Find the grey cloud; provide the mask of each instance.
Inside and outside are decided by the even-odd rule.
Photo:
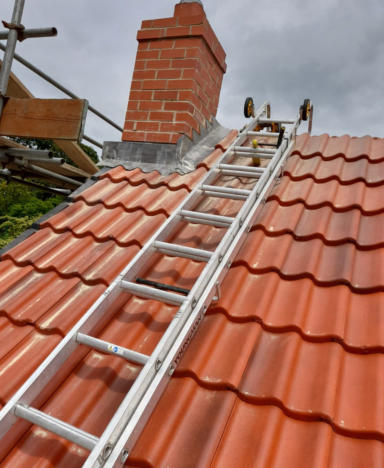
[[[270,99],[274,115],[290,116],[295,114],[304,97],[310,97],[315,104],[314,133],[344,134],[384,136],[384,115],[383,110],[384,88],[384,35],[382,31],[384,12],[381,0],[337,0],[309,1],[299,0],[265,2],[250,0],[203,0],[205,10],[211,24],[227,53],[228,71],[224,78],[218,116],[220,122],[228,127],[239,128],[245,123],[242,112],[244,98],[250,94],[258,105]],[[136,34],[142,20],[172,16],[175,2],[163,0],[134,1],[130,0],[26,0],[23,22],[27,27],[57,26],[60,35],[56,38],[30,40],[18,45],[17,52],[41,68],[122,125],[126,108],[137,45]],[[36,95],[46,97],[61,95],[16,63],[15,72]],[[90,115],[87,120],[87,133],[99,140],[119,140],[119,134]],[[12,11],[13,0],[1,0],[0,18],[10,20]]]

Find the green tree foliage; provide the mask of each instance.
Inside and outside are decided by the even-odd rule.
[[[64,197],[60,195],[53,195],[42,190],[34,189],[12,182],[8,182],[5,180],[0,180],[0,249],[32,225],[34,221],[54,207],[62,201]]]

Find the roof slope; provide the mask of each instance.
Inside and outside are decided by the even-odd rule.
[[[212,305],[129,459],[129,466],[313,466],[365,466],[383,467],[384,461],[384,354],[384,293],[383,249],[384,139],[301,135],[295,149],[223,284],[220,302]],[[3,280],[0,299],[0,404],[4,404],[24,379],[51,350],[207,170],[210,161],[223,152],[221,147],[191,175],[166,177],[116,168],[102,176],[97,183],[77,196],[73,204],[41,225],[41,230],[4,255],[0,267]],[[43,410],[98,436],[139,371],[137,366],[92,350],[47,401]],[[151,353],[177,308],[130,296],[114,305],[117,315],[100,333],[101,338],[144,353]],[[13,447],[4,460],[4,466],[79,466],[87,452],[35,426]],[[147,278],[189,288],[200,271],[200,263],[160,255],[146,274]],[[189,246],[211,249],[220,241],[223,229],[185,223],[173,240]],[[239,202],[223,200],[218,213],[228,215],[238,210]],[[242,186],[250,180],[222,179],[223,185]],[[214,213],[209,197],[198,209]]]

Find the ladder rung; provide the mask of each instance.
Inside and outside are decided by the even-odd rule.
[[[138,352],[122,347],[116,345],[96,338],[79,332],[76,337],[76,341],[79,343],[93,348],[110,354],[117,355],[126,359],[129,361],[142,365],[145,365],[149,358],[148,356]]]
[[[122,280],[120,284],[123,289],[125,289],[135,295],[141,297],[148,299],[158,300],[172,305],[181,305],[185,301],[186,297],[175,293],[172,293],[147,286],[134,283],[128,281]]]
[[[284,119],[286,120],[280,119],[275,119],[265,118],[261,118],[263,119],[259,119],[257,123],[264,124],[268,123],[285,124],[295,124],[296,122],[296,120]]]
[[[215,226],[222,227],[226,227],[230,226],[233,222],[235,218],[219,215],[215,215],[207,213],[197,212],[196,211],[181,210],[180,215],[189,221],[197,222],[203,224],[209,224]]]
[[[221,172],[223,175],[228,176],[243,177],[258,178],[263,174],[259,173],[252,172],[246,171],[241,171],[229,170],[223,169]]]
[[[261,142],[258,143],[263,146],[276,147],[277,145],[277,143]]]
[[[202,185],[200,190],[203,190],[206,195],[211,196],[223,198],[237,199],[244,200],[248,197],[251,192],[248,190],[241,189],[237,189],[229,187],[210,185]]]
[[[246,166],[242,165],[224,164],[219,164],[219,168],[223,175],[241,177],[260,178],[263,173],[264,173],[265,169],[260,167]]]
[[[198,261],[209,261],[214,252],[207,251],[202,249],[193,248],[176,244],[159,241],[154,241],[154,247],[162,253],[173,256],[179,256],[192,259]]]
[[[219,164],[219,169],[227,170],[242,171],[250,173],[252,173],[260,175],[264,172],[264,168],[258,167],[240,165],[226,164]]]
[[[260,153],[256,154],[252,152],[242,152],[240,153],[234,153],[238,155],[238,156],[247,157],[257,158],[272,159],[274,156],[274,154],[264,153]]]
[[[95,436],[73,426],[65,422],[47,414],[32,407],[22,405],[19,403],[15,405],[14,410],[15,415],[41,427],[47,430],[81,446],[91,451],[97,443],[99,439]]]
[[[249,153],[253,153],[257,155],[262,153],[269,154],[275,154],[276,150],[272,149],[262,148],[255,148],[240,146],[235,146],[234,149],[234,151],[240,153],[244,152]]]
[[[236,195],[243,195],[247,196],[249,195],[251,191],[246,189],[240,189],[229,187],[224,186],[208,185],[202,185],[201,189],[205,191],[218,192]]]
[[[280,133],[276,132],[261,132],[253,131],[249,131],[245,133],[247,136],[264,137],[278,137]]]

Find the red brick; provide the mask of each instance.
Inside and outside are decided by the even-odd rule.
[[[164,110],[175,111],[183,111],[188,112],[192,114],[194,111],[194,106],[188,102],[165,102],[164,105]]]
[[[147,29],[152,27],[152,21],[154,20],[143,20],[141,24],[141,29]]]
[[[186,58],[182,59],[173,59],[172,62],[172,68],[195,68],[197,67],[199,62],[198,61],[197,59],[192,58],[184,59]]]
[[[164,37],[165,31],[164,29],[142,29],[137,32],[137,40],[148,39],[159,39],[163,37]]]
[[[178,91],[174,90],[171,91],[167,90],[161,91],[154,91],[154,96],[152,97],[156,100],[172,101],[178,99]]]
[[[145,141],[158,142],[165,143],[169,143],[171,139],[171,134],[169,133],[146,133],[145,136]]]
[[[138,110],[139,101],[135,101],[129,100],[127,110]]]
[[[174,113],[172,112],[160,112],[152,111],[154,112],[150,112],[149,118],[151,119],[149,120],[162,121],[173,121]]]
[[[200,57],[202,52],[200,48],[195,47],[195,48],[186,49],[186,52],[185,57],[187,58]]]
[[[202,24],[206,18],[204,14],[199,14],[197,15],[188,16],[180,17],[179,20],[179,24],[187,26],[188,25],[193,25]]]
[[[166,37],[179,37],[188,36],[190,33],[190,27],[177,27],[173,28],[167,28],[166,33]]]
[[[127,111],[126,114],[125,119],[128,120],[138,121],[141,120],[147,120],[148,116],[148,112],[140,111]]]
[[[142,110],[161,110],[163,107],[163,102],[161,101],[154,101],[150,100],[152,101],[141,101],[139,105],[139,109]]]
[[[151,27],[154,28],[165,28],[170,27],[177,26],[178,21],[177,18],[173,17],[169,17],[171,18],[164,18],[160,19],[152,20],[152,23]]]
[[[169,80],[168,83],[168,89],[195,89],[196,84],[194,80],[188,79],[181,79],[177,80]]]
[[[176,115],[175,121],[178,122],[185,122],[187,123],[199,133],[200,133],[200,128],[199,124],[195,118],[188,113],[182,112],[177,112]]]
[[[191,31],[191,35],[197,35],[195,36],[201,35],[199,36],[204,36],[206,33],[207,32],[205,26],[201,24],[202,25],[196,25],[192,26]]]
[[[122,140],[125,141],[145,141],[145,134],[146,133],[142,132],[124,131],[122,135]]]
[[[131,90],[129,98],[131,100],[148,100],[152,99],[153,92],[151,91],[141,91]]]
[[[169,49],[161,50],[161,54],[160,57],[164,59],[166,58],[170,59],[171,58],[184,58],[186,53],[186,49],[182,48],[182,49],[177,48],[179,49]]]
[[[136,60],[156,59],[158,59],[160,55],[160,50],[146,50],[142,51],[138,51],[136,56]]]
[[[134,70],[144,70],[146,67],[146,61],[144,60],[136,60],[134,68]]]
[[[155,79],[156,77],[156,71],[154,70],[135,70],[133,74],[133,78],[134,80],[151,79]]]
[[[160,126],[159,122],[137,122],[136,127],[137,130],[140,131],[159,131],[159,126]]]
[[[170,137],[169,143],[176,144],[178,141],[182,136],[180,134],[174,133],[175,134],[171,134],[171,139]]]
[[[142,88],[145,89],[166,89],[167,87],[167,81],[165,80],[144,80],[142,83]]]
[[[131,131],[135,129],[135,126],[136,122],[128,120],[126,120],[124,124],[124,131]]]
[[[143,41],[138,44],[138,51],[140,51],[147,50],[149,45],[149,42],[147,41]]]
[[[177,48],[192,48],[201,46],[202,41],[203,42],[201,38],[197,37],[190,37],[188,38],[181,38],[176,40],[176,44]]]
[[[171,61],[169,60],[148,60],[147,63],[146,67],[150,69],[160,69],[171,68]]]
[[[194,69],[184,69],[182,73],[182,78],[185,79],[194,79],[198,80],[199,76],[199,73]]]
[[[167,70],[158,70],[157,73],[157,78],[160,79],[176,79],[181,78],[182,72],[182,70],[176,70],[171,69]]]
[[[175,123],[171,123],[167,122],[165,123],[160,123],[160,131],[163,132],[172,132],[183,133],[187,133],[189,129],[189,126],[185,123],[179,122]]]
[[[191,101],[194,95],[193,91],[189,90],[182,90],[184,91],[179,91],[179,100],[182,101]]]
[[[188,101],[192,103],[198,110],[201,110],[204,106],[205,108],[205,103],[201,101],[194,91],[186,90],[181,90],[183,91],[179,91],[179,101]]]
[[[132,80],[131,85],[131,89],[134,90],[138,90],[142,89],[143,85],[143,82],[140,80],[135,80],[137,81]]]
[[[164,39],[162,40],[158,40],[150,41],[149,44],[149,49],[169,49],[173,48],[175,41],[172,39]]]

